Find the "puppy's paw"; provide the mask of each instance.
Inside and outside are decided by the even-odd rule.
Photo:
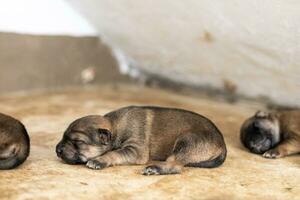
[[[107,167],[107,163],[101,162],[97,160],[89,160],[86,165],[87,167],[92,169],[99,170],[104,168]]]
[[[152,175],[157,175],[161,174],[161,168],[159,166],[153,165],[149,165],[151,166],[148,166],[145,168],[144,169],[142,172],[142,174],[147,176]]]
[[[267,151],[263,154],[263,157],[268,158],[274,159],[283,157],[283,155],[276,149],[272,149]]]

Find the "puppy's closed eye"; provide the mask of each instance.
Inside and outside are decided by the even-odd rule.
[[[85,142],[80,140],[78,140],[74,142],[76,142],[76,144],[85,144]]]
[[[82,140],[73,140],[73,144],[77,147],[81,146],[82,145],[87,144]]]

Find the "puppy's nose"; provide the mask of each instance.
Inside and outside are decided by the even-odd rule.
[[[56,151],[58,157],[60,157],[62,153],[62,149],[61,148],[57,148]]]
[[[58,157],[61,157],[62,152],[62,148],[60,143],[59,143],[56,148],[56,152]]]

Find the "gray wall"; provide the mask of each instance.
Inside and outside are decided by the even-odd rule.
[[[125,76],[120,75],[116,61],[107,47],[99,41],[98,37],[79,37],[57,36],[40,36],[24,35],[9,33],[0,33],[0,93],[23,90],[34,89],[59,88],[69,86],[84,85],[81,75],[82,71],[87,68],[95,69],[95,79],[90,83],[99,84],[110,82],[128,80]]]

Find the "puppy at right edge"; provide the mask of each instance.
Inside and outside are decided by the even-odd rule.
[[[245,147],[249,149],[252,153],[261,154],[266,158],[279,158],[294,154],[300,153],[300,110],[294,110],[290,111],[267,112],[259,111],[256,114],[245,121],[241,128],[240,135],[241,141]]]

